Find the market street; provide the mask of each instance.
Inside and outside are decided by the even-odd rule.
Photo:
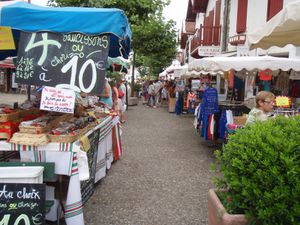
[[[145,107],[141,103],[137,106],[130,107],[127,113],[127,121],[123,128],[122,142],[124,152],[121,160],[115,162],[105,178],[97,185],[95,192],[84,207],[85,223],[89,225],[107,224],[112,225],[123,225],[127,224],[136,225],[161,225],[165,224],[172,225],[192,225],[207,225],[207,197],[208,189],[212,186],[211,181],[212,174],[209,170],[209,166],[213,161],[212,149],[207,147],[205,142],[193,131],[193,115],[184,115],[179,117],[172,113],[168,113],[167,108],[163,107],[155,109]]]

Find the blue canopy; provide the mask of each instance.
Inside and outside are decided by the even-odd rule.
[[[126,16],[122,10],[114,8],[95,8],[73,7],[44,7],[26,3],[23,1],[3,7],[1,10],[0,17],[0,26],[8,26],[12,27],[15,41],[17,45],[20,31],[32,32],[45,31],[60,33],[70,33],[77,32],[91,35],[110,34],[111,40],[111,45],[109,55],[111,57],[123,56],[124,58],[128,58],[132,33]],[[4,58],[8,56],[13,56],[12,52],[16,55],[16,51],[0,51],[0,58]]]

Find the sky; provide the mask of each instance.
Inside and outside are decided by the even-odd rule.
[[[165,8],[163,13],[164,17],[168,20],[174,20],[176,23],[176,27],[178,30],[181,29],[182,25],[182,22],[186,17],[188,2],[188,0],[171,0],[171,4],[169,6]]]
[[[165,8],[163,13],[164,17],[168,20],[174,20],[176,23],[176,27],[178,30],[181,29],[182,25],[182,21],[185,19],[187,10],[188,0],[171,0],[171,4],[167,7]],[[48,0],[31,0],[31,3],[39,5],[46,6]]]

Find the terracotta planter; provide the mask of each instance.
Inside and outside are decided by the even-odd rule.
[[[248,221],[247,220],[243,214],[228,214],[225,209],[220,200],[213,189],[210,189],[208,195],[208,225],[247,225]]]

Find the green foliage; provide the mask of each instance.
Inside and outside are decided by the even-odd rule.
[[[223,151],[217,151],[216,154],[219,169],[223,176],[218,177],[217,188],[227,188],[228,192],[218,194],[219,195],[229,213],[245,213],[250,220],[252,224],[273,225],[293,225],[300,224],[300,116],[292,118],[279,117],[271,120],[250,125],[243,129],[238,130],[235,134],[229,137],[228,143],[224,146]]]
[[[162,15],[163,8],[169,4],[171,0],[94,0],[49,0],[49,5],[66,6],[91,7],[118,8],[123,10],[128,18],[133,34],[132,46],[133,50],[136,54],[136,67],[143,66],[150,68],[150,73],[157,76],[165,67],[169,66],[172,61],[175,57],[177,44],[176,39],[175,21],[165,21]]]
[[[141,91],[142,86],[140,84],[136,83],[134,83],[133,89],[136,93],[137,92]]]

